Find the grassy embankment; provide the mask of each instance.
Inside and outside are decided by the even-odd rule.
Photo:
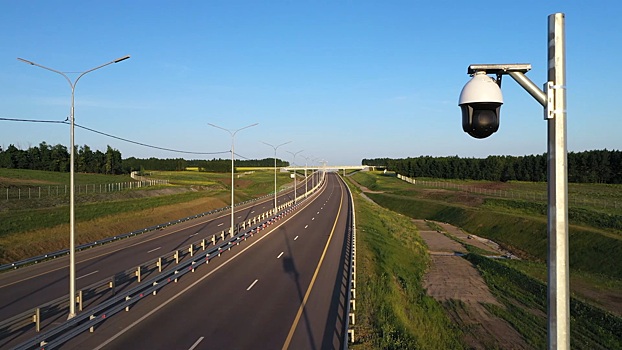
[[[229,205],[231,180],[229,174],[189,172],[158,172],[152,177],[170,180],[171,185],[147,187],[119,192],[82,194],[76,196],[76,230],[77,244],[88,242],[181,218]],[[68,195],[50,198],[22,200],[0,200],[0,263],[6,263],[68,247],[67,237],[69,216]],[[68,174],[61,173],[20,170],[0,169],[0,187],[65,186],[68,182]],[[274,174],[269,171],[256,171],[251,174],[236,174],[236,202],[240,202],[274,192]],[[103,184],[130,181],[129,176],[115,176],[84,174],[76,174],[76,184]],[[290,183],[286,173],[285,175],[278,175],[278,186]]]
[[[417,229],[408,218],[385,209],[362,198],[356,186],[350,185],[354,193],[357,223],[357,287],[355,337],[356,343],[349,347],[353,349],[460,349],[464,347],[459,340],[460,331],[453,325],[440,304],[426,294],[422,287],[422,278],[430,259],[423,242],[419,236],[413,234]]]
[[[491,312],[505,319],[517,329],[533,347],[541,348],[546,346],[546,269],[544,262],[546,255],[546,214],[542,215],[539,210],[533,210],[533,203],[482,197],[457,191],[423,188],[402,182],[394,177],[367,173],[354,174],[355,179],[364,186],[379,193],[368,193],[369,197],[386,207],[410,217],[447,222],[463,228],[468,232],[492,239],[515,252],[519,250],[526,260],[516,261],[493,261],[471,253],[467,258],[477,266],[494,294],[505,307],[487,306]],[[619,299],[622,294],[622,280],[619,266],[622,243],[620,232],[617,228],[603,229],[602,220],[598,220],[597,228],[588,226],[590,219],[602,215],[596,210],[583,209],[589,214],[570,220],[571,287],[575,293],[571,303],[571,341],[575,349],[609,349],[622,348],[622,320],[619,316]],[[594,304],[618,314],[618,316],[593,306]],[[610,222],[616,223],[615,217]]]

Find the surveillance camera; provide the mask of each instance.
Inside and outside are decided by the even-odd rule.
[[[475,138],[486,138],[499,129],[499,122],[500,108],[503,103],[503,99],[500,87],[495,80],[488,76],[485,71],[477,71],[469,82],[462,89],[459,99],[459,105],[462,111],[462,120],[463,130]]]

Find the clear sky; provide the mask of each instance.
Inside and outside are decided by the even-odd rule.
[[[260,125],[239,132],[235,139],[235,152],[249,159],[273,157],[273,149],[261,143],[293,142],[280,148],[278,157],[292,161],[289,151],[327,160],[329,164],[359,164],[363,158],[437,156],[485,157],[489,155],[522,155],[546,153],[546,127],[541,106],[508,76],[503,81],[504,105],[501,110],[501,129],[486,140],[476,140],[462,132],[458,96],[468,79],[467,66],[474,63],[531,63],[533,68],[527,75],[539,87],[546,81],[547,49],[547,15],[557,12],[566,13],[568,134],[568,150],[622,149],[622,115],[620,111],[622,32],[622,1],[592,1],[337,1],[299,0],[277,1],[18,1],[0,0],[0,118],[63,120],[69,115],[71,90],[62,76],[16,60],[20,57],[63,72],[82,72],[124,55],[131,55],[131,59],[89,73],[80,79],[75,92],[75,123],[115,136],[160,147],[195,152],[230,151],[231,136],[207,123],[234,130],[256,122]],[[0,146],[15,145],[23,149],[42,143],[70,145],[68,125],[0,121]],[[226,153],[215,155],[192,155],[147,148],[76,128],[76,143],[104,151],[107,144],[121,151],[122,156],[199,159],[230,156]]]

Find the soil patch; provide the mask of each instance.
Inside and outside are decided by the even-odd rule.
[[[492,314],[485,308],[484,304],[491,304],[502,306],[492,294],[481,276],[471,263],[461,257],[466,251],[463,245],[448,237],[441,232],[431,229],[424,220],[413,220],[420,230],[420,234],[428,246],[432,259],[431,265],[424,278],[424,287],[429,295],[442,303],[453,320],[460,326],[464,333],[463,341],[472,349],[486,349],[490,348],[511,349],[530,349],[529,345],[525,342],[521,335],[504,320]],[[436,223],[453,234],[462,237],[466,240],[472,240],[459,229],[450,225]],[[472,241],[487,250],[491,250],[490,246],[479,240]]]

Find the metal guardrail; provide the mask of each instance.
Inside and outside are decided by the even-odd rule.
[[[180,219],[137,230],[127,233],[107,238],[97,241],[76,246],[76,252],[119,240],[142,234],[148,232],[159,230],[170,226],[220,212],[225,211],[230,209],[230,206],[227,206]],[[0,272],[5,270],[18,268],[27,265],[55,258],[69,254],[69,248],[21,260],[16,262],[0,265]],[[243,205],[260,200],[273,195],[265,195],[260,197],[235,204],[235,207]]]
[[[240,233],[210,249],[207,249],[196,254],[191,254],[191,259],[180,263],[173,268],[160,273],[126,292],[114,296],[103,302],[48,331],[42,333],[16,346],[15,349],[49,349],[57,347],[88,329],[92,331],[95,326],[106,319],[124,309],[128,311],[132,305],[151,294],[156,294],[158,290],[170,283],[175,282],[188,272],[192,272],[203,263],[208,263],[212,259],[219,256],[224,252],[239,244],[243,241],[264,229],[296,209],[291,201],[281,207],[289,207],[269,219],[258,221],[258,224],[247,231]],[[136,271],[140,271],[141,264]],[[139,279],[140,273],[136,273]]]
[[[354,203],[352,193],[346,182],[344,181],[345,184],[348,189],[349,197],[350,198],[352,218],[351,225],[349,232],[349,244],[350,248],[349,255],[350,260],[349,263],[349,267],[347,287],[349,291],[347,294],[344,331],[345,330],[343,346],[343,350],[347,350],[350,343],[354,343],[355,340],[354,331],[350,326],[355,324],[355,316],[354,312],[355,310],[356,288],[356,220]]]
[[[76,298],[79,307],[79,311],[83,311],[82,304],[88,297],[99,298],[104,293],[111,291],[113,295],[108,300],[90,309],[85,314],[93,316],[102,310],[107,310],[102,319],[98,321],[89,320],[88,324],[95,324],[119,311],[114,308],[112,313],[107,308],[117,305],[113,301],[119,302],[116,290],[119,283],[126,285],[120,289],[128,288],[135,280],[140,284],[128,292],[119,293],[134,300],[124,304],[128,306],[139,300],[130,297],[134,291],[144,289],[147,284],[157,282],[149,288],[148,293],[154,292],[170,282],[162,283],[157,280],[172,273],[177,276],[174,281],[188,271],[183,270],[204,258],[206,263],[211,259],[265,228],[297,208],[292,200],[278,206],[276,213],[273,209],[245,221],[238,226],[245,230],[248,226],[252,228],[225,241],[226,231],[213,235],[211,241],[213,248],[208,250],[206,238],[190,244],[188,249],[177,250],[151,260],[134,268],[118,273],[107,279],[97,282],[78,291]],[[35,329],[38,333],[42,327],[42,320],[48,319],[65,312],[68,307],[68,296],[63,296],[33,309],[31,309],[0,322],[0,337],[22,330],[26,327],[31,327],[35,322]],[[20,345],[16,348],[49,348],[55,344],[60,344],[85,330],[86,328],[66,339],[62,337],[62,342],[54,337],[64,330],[57,330],[58,327],[43,333]],[[63,323],[63,327],[76,327],[84,322],[82,313],[79,320],[77,316]],[[158,275],[143,283],[141,279],[143,274],[148,276],[157,269]],[[206,215],[210,212],[167,223],[173,224]],[[172,263],[174,258],[176,267],[169,270],[163,268],[164,264]],[[44,347],[40,343],[50,338],[54,338],[54,342]],[[242,205],[266,197],[265,196],[237,204]],[[35,346],[32,342],[42,337],[46,338]],[[313,193],[322,184],[318,184],[308,192]],[[189,254],[191,259],[179,265]],[[228,209],[228,207],[212,211],[217,212]],[[195,255],[195,251],[204,251]],[[145,290],[140,296],[144,296]],[[195,267],[190,269],[194,272]]]

